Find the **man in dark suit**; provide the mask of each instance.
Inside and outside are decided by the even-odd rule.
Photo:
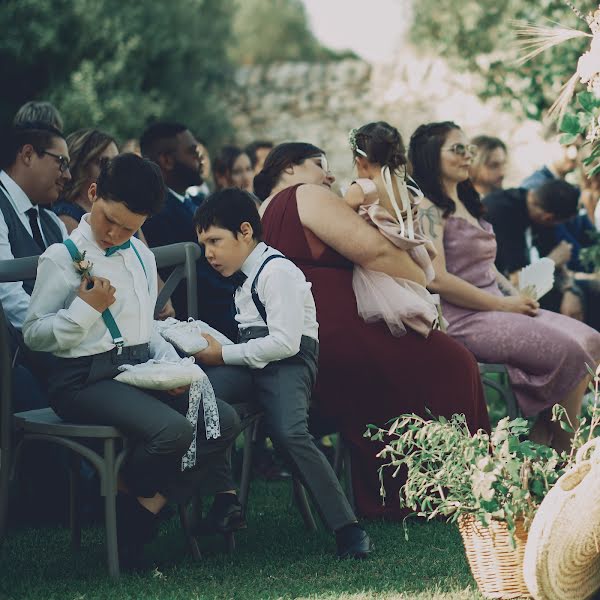
[[[140,140],[141,151],[143,156],[158,163],[168,190],[164,208],[160,213],[147,220],[143,227],[143,231],[150,247],[162,246],[180,242],[197,242],[193,224],[193,216],[197,206],[193,200],[185,195],[189,187],[202,185],[201,173],[202,163],[198,150],[198,141],[185,125],[172,122],[158,122],[149,126],[144,132]],[[209,265],[203,256],[197,263],[199,317],[235,341],[237,337],[237,327],[234,317],[235,311],[233,302],[234,284],[220,275]],[[187,317],[185,287],[181,284],[172,296],[176,314],[181,320]],[[168,274],[160,273],[163,278]]]

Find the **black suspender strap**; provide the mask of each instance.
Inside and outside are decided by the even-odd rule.
[[[265,323],[267,325],[267,319],[266,310],[264,305],[261,301],[258,294],[257,289],[257,282],[259,277],[261,273],[264,268],[271,260],[279,258],[289,260],[284,256],[280,254],[275,254],[266,258],[258,270],[252,282],[251,287],[251,296],[257,310]]]

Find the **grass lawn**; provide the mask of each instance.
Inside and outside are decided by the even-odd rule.
[[[334,538],[322,529],[315,533],[306,532],[297,509],[289,504],[291,484],[285,483],[265,483],[254,481],[250,501],[249,528],[237,534],[237,552],[230,556],[225,553],[223,540],[219,537],[202,539],[203,562],[195,563],[188,557],[176,517],[164,525],[159,538],[147,551],[159,565],[156,570],[143,574],[123,575],[120,581],[112,582],[106,575],[102,528],[84,529],[82,550],[77,556],[70,551],[68,530],[57,528],[15,531],[10,533],[0,554],[0,599],[63,600],[123,599],[190,600],[216,598],[254,599],[271,598],[293,598],[361,600],[383,599],[422,600],[439,599],[468,600],[481,598],[470,575],[457,527],[439,523],[410,522],[409,541],[405,541],[401,524],[370,522],[365,524],[376,545],[376,552],[367,561],[340,561],[335,558]]]

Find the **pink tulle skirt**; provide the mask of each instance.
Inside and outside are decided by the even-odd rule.
[[[353,273],[353,286],[359,315],[367,323],[384,320],[393,335],[398,337],[404,335],[408,327],[427,338],[432,329],[437,328],[439,297],[429,293],[427,289],[416,283],[405,279],[395,278],[380,272],[365,269],[355,265]]]

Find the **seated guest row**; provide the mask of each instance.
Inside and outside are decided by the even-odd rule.
[[[198,141],[184,125],[157,122],[141,138],[141,152],[159,166],[127,154],[98,163],[99,171],[89,173],[87,196],[91,206],[69,238],[92,255],[99,273],[90,290],[78,282],[63,241],[67,234],[63,223],[43,209],[24,218],[25,210],[54,201],[71,179],[68,148],[60,131],[38,124],[15,128],[3,156],[5,246],[11,247],[10,232],[20,232],[28,244],[15,245],[13,256],[38,254],[53,242],[42,258],[33,299],[23,287],[22,312],[28,314],[24,332],[29,346],[55,354],[49,390],[54,408],[68,419],[116,424],[139,442],[126,472],[128,494],[120,497],[121,535],[124,560],[138,561],[143,544],[155,534],[155,513],[189,481],[175,469],[191,433],[204,441],[199,453],[214,469],[215,502],[199,533],[244,525],[225,453],[239,426],[228,404],[254,393],[265,411],[269,432],[311,491],[328,526],[337,533],[339,556],[365,556],[370,548],[368,537],[358,525],[330,468],[312,442],[307,429],[308,401],[314,383],[313,409],[334,423],[352,451],[353,484],[359,516],[399,519],[404,515],[394,500],[403,478],[385,481],[390,500],[381,504],[376,444],[362,437],[367,423],[382,425],[402,412],[445,415],[464,413],[471,429],[490,429],[476,360],[506,363],[523,412],[537,417],[536,438],[564,449],[571,440],[547,419],[547,408],[559,400],[576,421],[586,383],[585,363],[595,364],[600,358],[600,335],[583,324],[540,310],[536,301],[522,298],[494,267],[496,241],[468,175],[474,152],[460,129],[452,123],[431,124],[418,129],[411,139],[408,158],[398,131],[383,121],[352,130],[351,151],[359,177],[343,200],[330,190],[334,181],[324,151],[307,143],[282,144],[271,150],[252,184],[260,204],[261,224],[249,193],[225,190],[197,204],[185,191],[202,183]],[[151,254],[132,234],[141,228],[150,246],[200,239],[205,251],[198,264],[201,306],[221,320],[210,323],[241,342],[228,349],[209,339],[209,349],[198,354],[218,396],[223,436],[213,444],[198,425],[186,422],[187,391],[154,395],[113,382],[110,368],[96,381],[89,370],[115,354],[110,334],[98,316],[108,307],[118,321],[138,325],[125,336],[127,347],[150,346],[138,357],[175,355],[152,334],[152,308],[158,284]],[[154,427],[160,418],[174,425],[166,438]],[[124,412],[122,398],[136,397],[139,407]],[[184,302],[174,294],[175,309],[180,316],[188,313]],[[143,195],[128,184],[140,180],[147,186]],[[167,186],[166,202],[156,200],[162,185]],[[443,318],[437,310],[438,300],[430,291],[441,294]],[[108,390],[115,403],[100,402]],[[76,375],[77,385],[66,384],[67,376]],[[449,336],[439,330],[447,320]],[[134,423],[140,410],[147,418]],[[409,157],[414,179],[407,175]],[[147,281],[141,267],[149,264]],[[116,248],[107,257],[104,246]],[[290,293],[289,303],[277,302]]]

